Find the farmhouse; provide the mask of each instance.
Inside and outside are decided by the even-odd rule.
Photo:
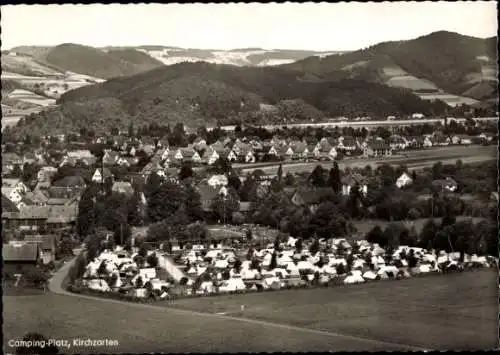
[[[108,178],[113,178],[113,176],[109,169],[107,168],[101,169],[103,168],[97,168],[94,173],[92,177],[92,181],[97,183],[101,183]]]
[[[36,244],[39,248],[41,260],[45,265],[56,259],[56,247],[57,239],[56,235],[37,235],[33,236],[26,236],[23,241],[27,244]]]
[[[366,157],[392,156],[392,150],[391,146],[384,141],[377,140],[368,144],[366,148],[365,147],[362,154]]]
[[[346,196],[350,195],[352,188],[357,185],[363,195],[366,195],[368,191],[367,183],[366,178],[359,174],[355,173],[349,175],[341,177],[342,189],[342,193],[345,197]]]
[[[441,190],[443,193],[446,189],[446,191],[453,192],[457,190],[458,186],[457,182],[453,179],[449,177],[445,179],[434,180],[432,183],[432,186],[437,189]]]
[[[315,188],[311,189],[307,188],[300,188],[296,190],[293,194],[291,198],[292,203],[298,206],[306,206],[312,211],[316,210],[319,204],[324,200],[329,197],[333,195],[333,190],[328,187],[323,188]]]
[[[4,269],[13,272],[17,272],[22,273],[31,268],[36,267],[37,263],[41,260],[41,254],[39,246],[35,244],[20,242],[11,242],[7,244],[3,244],[3,263]]]
[[[411,185],[413,181],[411,177],[405,172],[401,174],[401,176],[397,179],[396,184],[397,188],[401,188],[405,186]]]

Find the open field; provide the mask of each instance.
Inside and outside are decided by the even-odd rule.
[[[33,296],[3,297],[4,311],[4,353],[13,352],[7,343],[11,339],[21,339],[23,335],[30,331],[37,331],[48,337],[59,339],[107,339],[119,341],[119,347],[74,347],[59,350],[63,353],[100,353],[197,352],[205,353],[214,352],[238,352],[291,351],[387,350],[412,349],[408,346],[395,345],[352,337],[346,337],[326,332],[313,331],[293,327],[274,325],[248,320],[240,320],[229,317],[191,312],[145,305],[102,299],[83,298],[50,293],[42,296]]]
[[[468,97],[459,96],[451,94],[442,93],[438,93],[436,94],[418,94],[419,97],[424,100],[434,100],[438,99],[453,107],[464,104],[469,105],[475,104],[479,101]]]
[[[38,296],[3,297],[4,309],[4,352],[14,352],[7,342],[12,339],[19,339],[29,331],[37,331],[48,337],[59,339],[106,339],[119,341],[118,347],[74,347],[59,350],[63,353],[209,352],[320,351],[401,350],[494,348],[497,344],[497,275],[492,269],[444,276],[432,276],[399,281],[389,281],[356,286],[188,299],[175,301],[174,308],[168,307],[168,303],[153,305],[138,304],[67,293],[59,287],[72,262],[66,264],[51,281],[51,292]],[[242,303],[247,305],[244,318],[238,313]],[[226,311],[226,315],[213,314]]]
[[[475,146],[455,146],[405,152],[408,157],[395,156],[390,158],[376,159],[358,158],[340,161],[339,166],[342,170],[347,167],[354,168],[363,168],[367,165],[371,165],[373,169],[380,165],[386,163],[394,165],[400,165],[405,164],[411,169],[420,169],[431,166],[440,160],[444,164],[454,164],[458,159],[467,164],[492,160],[496,160],[498,155],[495,146]],[[330,168],[333,162],[308,162],[304,163],[297,162],[283,163],[283,174],[290,173],[311,172],[318,164],[325,168]],[[261,166],[263,165],[242,168],[242,173],[248,173],[260,169],[266,173],[272,175],[276,174],[280,163],[276,163],[273,165]]]
[[[228,314],[240,314],[240,304],[246,304],[245,317],[352,335],[434,349],[487,349],[496,348],[498,344],[497,314],[498,294],[497,288],[498,276],[494,270],[489,269],[455,274],[430,276],[396,281],[385,281],[353,286],[235,295],[179,300],[175,302],[176,307],[201,311],[224,312]]]

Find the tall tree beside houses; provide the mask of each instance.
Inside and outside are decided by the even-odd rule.
[[[96,218],[95,214],[94,205],[96,197],[95,189],[92,185],[83,192],[79,202],[78,210],[77,223],[77,231],[80,237],[84,237],[91,233],[94,228],[96,224]]]
[[[321,187],[325,186],[325,174],[324,170],[321,165],[317,165],[310,175],[309,180],[312,184],[313,186],[317,187]]]
[[[212,204],[212,208],[217,218],[224,222],[230,221],[233,213],[239,211],[239,198],[235,190],[231,188],[229,188],[226,195],[222,194],[218,195],[214,200]]]
[[[160,188],[163,182],[163,179],[156,172],[152,172],[147,178],[145,184],[144,191],[146,199],[148,199],[157,192]]]
[[[177,211],[185,202],[186,198],[186,194],[182,186],[174,182],[166,181],[147,199],[147,214],[149,221],[153,223],[160,221],[169,217]]]
[[[131,121],[128,127],[128,137],[135,137],[135,131],[133,121]]]
[[[192,163],[188,161],[183,161],[179,173],[179,180],[183,181],[184,180],[188,178],[193,177],[194,173],[194,172],[192,168]]]
[[[342,187],[341,178],[339,166],[338,166],[337,162],[334,162],[333,166],[330,170],[329,176],[328,185],[332,187],[333,191],[337,194],[341,193]]]
[[[282,164],[280,164],[277,172],[277,178],[279,183],[281,183],[282,182],[283,172]]]

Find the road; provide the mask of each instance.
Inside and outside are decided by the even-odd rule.
[[[427,350],[419,347],[378,340],[326,331],[312,329],[245,318],[209,313],[205,313],[171,308],[167,308],[151,305],[127,302],[78,294],[70,293],[62,288],[62,283],[71,267],[75,263],[76,258],[65,264],[49,281],[49,288],[50,292],[68,297],[78,298],[80,301],[87,300],[97,301],[104,303],[119,305],[126,311],[126,309],[138,309],[149,310],[156,313],[160,312],[165,314],[165,320],[171,322],[174,318],[189,319],[196,322],[196,318],[206,323],[207,321],[233,323],[234,327],[238,327],[238,322],[243,326],[252,326],[268,330],[269,335],[279,334],[285,332],[289,336],[293,336],[296,340],[302,338],[304,342],[319,337],[318,341],[329,345],[323,350],[371,350],[375,349],[392,350]],[[171,339],[175,339],[175,334],[169,334]],[[57,309],[59,311],[65,312],[66,310]],[[202,333],[196,336],[201,337]],[[54,309],[58,306],[54,304]],[[222,328],[220,332],[225,332]]]

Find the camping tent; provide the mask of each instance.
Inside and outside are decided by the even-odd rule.
[[[362,276],[360,271],[356,270],[357,271],[353,271],[343,280],[344,284],[349,284],[364,283],[365,281]]]
[[[362,276],[364,279],[369,280],[374,280],[378,277],[377,276],[373,271],[366,271]]]
[[[377,273],[377,275],[381,278],[385,279],[386,278],[395,278],[397,275],[399,271],[400,270],[396,267],[392,265],[385,265],[379,269]]]

